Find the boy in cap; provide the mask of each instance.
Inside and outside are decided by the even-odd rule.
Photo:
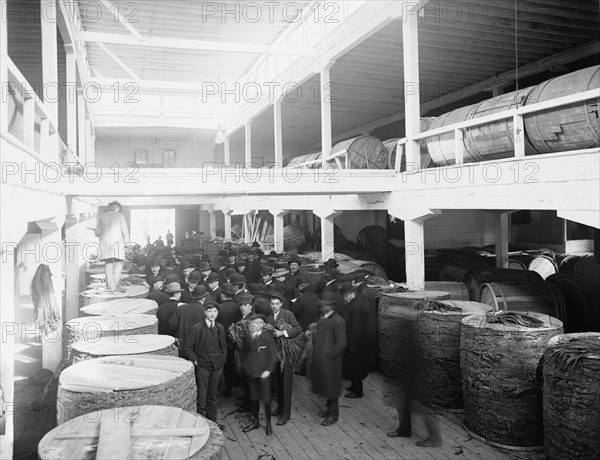
[[[273,378],[273,386],[277,395],[278,406],[273,415],[279,415],[277,425],[284,425],[288,422],[291,415],[292,388],[294,369],[294,363],[290,363],[283,352],[283,356],[282,361],[277,363]],[[302,332],[302,328],[291,311],[282,309],[285,299],[284,295],[277,291],[271,291],[271,304],[272,312],[267,319],[267,323],[271,325],[275,328],[273,335],[277,340],[289,340],[294,338]]]
[[[250,424],[243,428],[243,433],[260,428],[259,415],[259,400],[261,396],[264,402],[266,421],[266,427],[265,431],[267,435],[272,435],[271,416],[271,375],[275,370],[277,364],[276,357],[275,343],[272,335],[263,330],[266,323],[266,319],[264,315],[258,314],[252,317],[249,327],[249,332],[244,341],[244,370],[248,378],[248,385],[251,404],[252,420]]]
[[[218,386],[227,356],[225,333],[222,325],[216,321],[219,311],[217,303],[210,301],[205,304],[205,320],[198,323],[193,326],[190,337],[185,344],[185,353],[188,359],[194,363],[196,372],[197,388],[197,412],[216,423],[218,414],[217,399]]]
[[[173,282],[167,285],[166,290],[167,293],[170,297],[168,301],[160,305],[157,310],[156,315],[158,319],[158,334],[175,336],[175,329],[171,327],[170,322],[171,317],[174,315],[181,298],[181,294],[182,290],[179,283]]]
[[[319,416],[324,417],[321,425],[329,426],[337,422],[339,415],[339,397],[342,387],[342,356],[347,344],[344,319],[333,309],[337,301],[337,295],[327,291],[319,302],[322,315],[318,320],[316,334],[312,336],[313,344],[313,357],[311,377],[312,381],[312,392],[326,398],[327,402],[325,410],[319,412]]]

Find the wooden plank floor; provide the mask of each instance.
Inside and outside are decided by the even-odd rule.
[[[325,402],[312,394],[306,378],[294,375],[292,414],[290,422],[282,427],[273,423],[273,436],[267,437],[264,432],[264,415],[261,403],[261,422],[263,428],[247,433],[242,433],[242,428],[248,421],[247,416],[236,412],[234,407],[235,397],[220,399],[219,423],[225,424],[225,444],[223,458],[228,459],[371,459],[479,459],[483,460],[508,459],[543,458],[539,453],[527,454],[499,450],[471,438],[457,421],[458,417],[454,413],[452,417],[439,416],[444,443],[441,448],[420,448],[415,445],[415,441],[423,438],[426,432],[421,415],[413,414],[413,438],[388,438],[385,433],[397,427],[396,410],[384,404],[383,391],[384,377],[378,373],[371,373],[364,383],[365,393],[362,399],[340,398],[340,421],[331,427],[322,427],[317,413]]]

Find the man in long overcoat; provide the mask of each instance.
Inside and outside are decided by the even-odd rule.
[[[346,327],[344,319],[334,310],[334,306],[337,301],[337,295],[327,291],[319,302],[323,316],[318,320],[316,333],[313,337],[314,353],[311,372],[312,378],[312,391],[317,394],[327,399],[326,409],[320,412],[319,416],[325,417],[321,424],[326,427],[334,424],[339,419],[339,404],[338,400],[342,386],[342,356],[347,344],[346,337]]]
[[[361,398],[363,395],[363,381],[368,374],[368,367],[369,357],[367,345],[367,325],[368,307],[366,299],[358,294],[356,287],[349,282],[345,282],[342,286],[341,292],[347,305],[345,312],[346,332],[347,340],[348,344],[343,356],[343,370],[344,378],[350,380],[351,384],[349,392],[344,396],[348,398]]]

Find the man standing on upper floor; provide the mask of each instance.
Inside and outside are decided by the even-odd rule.
[[[189,360],[195,364],[197,387],[197,412],[216,423],[218,411],[217,400],[218,387],[227,355],[225,332],[222,325],[216,321],[219,312],[217,303],[210,302],[205,305],[206,320],[195,324],[185,345],[185,353]]]
[[[286,353],[282,353],[282,361],[278,361],[273,377],[273,384],[277,398],[278,406],[272,415],[279,415],[277,425],[284,425],[288,422],[291,415],[292,388],[294,369],[292,365],[286,357]],[[279,340],[289,340],[294,338],[302,332],[302,328],[291,311],[282,309],[285,298],[283,294],[276,291],[271,291],[271,303],[272,313],[267,319],[267,324],[272,325],[275,329],[273,336]]]
[[[105,272],[107,289],[115,292],[120,281],[125,257],[125,246],[129,241],[129,231],[125,217],[120,212],[122,206],[118,201],[114,201],[109,204],[109,210],[98,217],[97,225],[95,230],[95,234],[99,239],[99,250],[98,259],[105,262]]]

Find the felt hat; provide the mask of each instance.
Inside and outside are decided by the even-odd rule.
[[[247,291],[243,292],[242,292],[235,296],[233,300],[239,305],[246,304],[252,304],[254,297]]]
[[[245,283],[247,278],[243,275],[238,273],[233,273],[229,278],[229,282],[234,285],[240,285]]]
[[[188,281],[188,282],[193,283],[198,283],[201,279],[202,277],[200,272],[196,270],[194,270],[189,274]]]
[[[321,305],[333,305],[337,303],[338,299],[336,295],[332,292],[325,292],[322,296],[318,303]]]
[[[253,321],[259,319],[263,320],[266,324],[266,316],[262,314],[258,313],[259,314],[254,314],[254,315],[250,317],[250,321]]]
[[[172,283],[177,282],[179,281],[179,277],[175,274],[171,273],[173,274],[168,274],[164,279],[165,284],[168,285]]]
[[[225,283],[220,286],[221,292],[227,295],[231,296],[235,295],[236,291],[236,290],[232,284],[230,283]]]
[[[288,274],[289,274],[289,270],[282,268],[277,268],[277,269],[273,271],[272,276],[274,278],[276,278],[284,276]]]
[[[182,292],[183,290],[178,282],[172,282],[167,285],[166,290],[167,293],[171,293]]]
[[[207,261],[201,261],[198,266],[198,270],[202,272],[202,271],[206,271],[211,270],[211,267],[209,262]]]
[[[192,299],[198,300],[203,298],[207,296],[209,294],[208,293],[204,285],[200,284],[198,284],[194,289],[191,294]]]
[[[156,275],[158,276],[153,276],[150,280],[150,284],[153,285],[157,282],[160,281],[164,281],[164,277],[160,275]]]
[[[114,200],[109,203],[108,202],[108,206],[116,205],[117,206],[121,209],[122,207],[121,203],[119,201],[115,200]]]
[[[260,244],[256,241],[254,241],[251,246],[251,247],[255,248],[259,248],[260,246]]]
[[[285,302],[285,297],[281,292],[277,291],[273,291],[270,293],[270,297],[272,298],[276,298],[280,300],[282,301],[280,302]]]
[[[340,265],[338,263],[335,259],[331,258],[330,257],[323,265],[326,267],[336,267]]]
[[[261,270],[261,275],[263,276],[270,275],[274,272],[274,268],[270,266],[263,266]]]

